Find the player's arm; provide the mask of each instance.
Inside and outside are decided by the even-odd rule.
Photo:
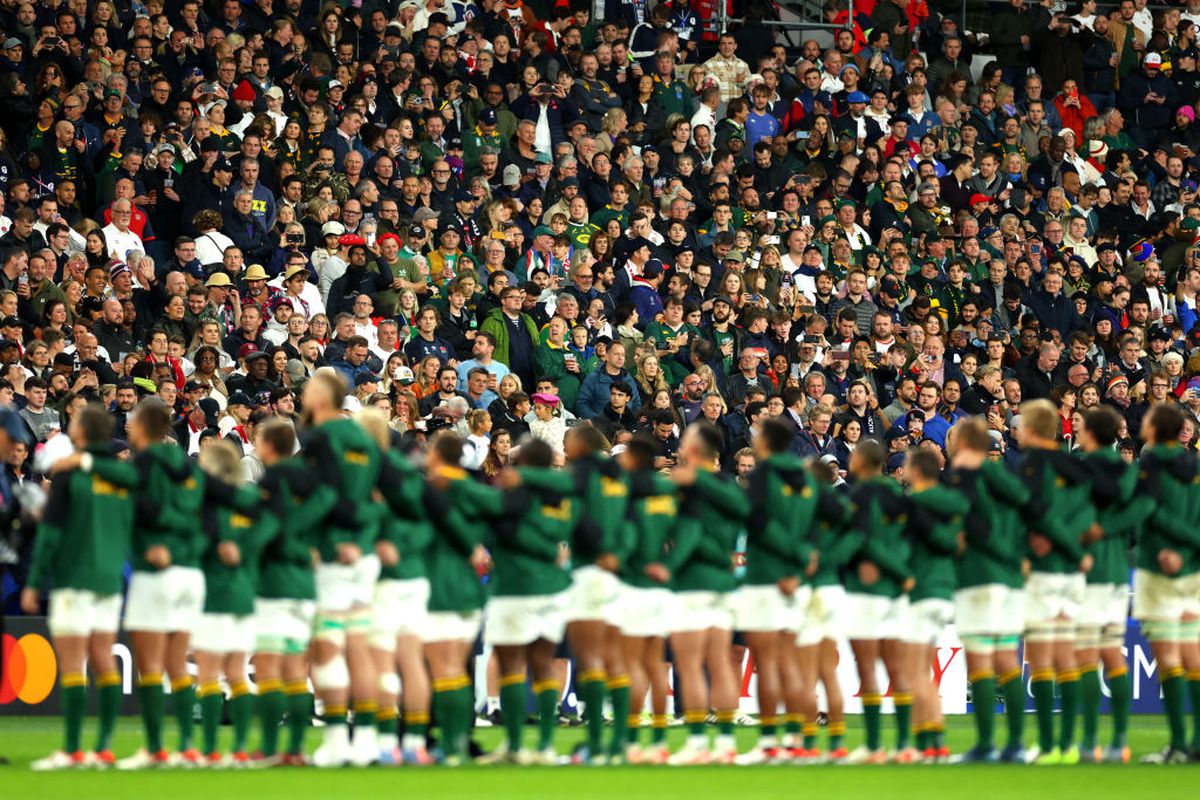
[[[43,517],[38,527],[34,545],[32,560],[26,583],[27,588],[40,589],[45,585],[45,580],[51,571],[62,544],[64,530],[68,523],[68,516],[70,505],[70,473],[61,473],[53,477]]]
[[[915,515],[927,514],[927,520],[917,528],[923,542],[932,549],[946,555],[954,554],[958,549],[958,535],[962,529],[962,518],[969,511],[966,499],[960,493],[938,488],[929,491],[910,496],[909,500],[913,505]],[[943,524],[952,521],[958,524]]]
[[[672,545],[663,559],[663,563],[671,573],[674,573],[691,558],[700,545],[703,534],[702,527],[700,520],[688,513],[681,513],[677,518],[671,538]]]
[[[746,494],[738,484],[731,480],[726,480],[713,473],[697,471],[696,476],[695,489],[703,494],[706,500],[721,512],[726,517],[738,520],[745,520],[750,512],[750,503]]]
[[[781,559],[790,559],[794,557],[793,544],[786,535],[786,528],[772,511],[770,485],[771,469],[764,465],[753,469],[748,478],[749,483],[745,492],[750,511],[747,517],[747,535],[753,539],[755,546]]]

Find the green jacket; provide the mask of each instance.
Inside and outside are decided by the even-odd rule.
[[[279,462],[266,469],[258,484],[260,501],[265,502],[276,523],[274,536],[265,542],[258,554],[256,595],[263,598],[313,600],[316,596],[311,549],[317,540],[315,528],[323,521],[338,502],[338,495],[334,487],[322,482],[300,457],[294,457]]]
[[[472,176],[478,173],[481,151],[486,147],[494,148],[498,153],[505,149],[505,142],[500,133],[498,127],[494,128],[491,135],[487,134],[477,125],[462,137],[464,153],[463,158],[465,168],[468,175]]]
[[[1146,520],[1138,543],[1136,564],[1139,568],[1161,574],[1157,559],[1161,550],[1170,549],[1179,553],[1184,563],[1179,575],[1192,574],[1200,568],[1200,478],[1195,457],[1180,446],[1173,444],[1168,446],[1158,445],[1143,450],[1139,463],[1139,492],[1154,501],[1154,511]]]
[[[372,552],[377,539],[383,508],[380,504],[373,502],[373,493],[378,484],[382,461],[378,447],[362,427],[352,419],[338,418],[324,423],[313,430],[303,449],[305,461],[321,482],[334,489],[338,501],[314,531],[316,538],[314,542],[324,563],[337,562],[337,546],[346,543],[357,544],[364,553]]]
[[[205,575],[206,587],[204,612],[214,614],[232,614],[243,616],[253,613],[257,579],[257,552],[276,535],[279,522],[275,516],[265,512],[258,504],[258,493],[249,486],[233,487],[210,477],[206,483],[207,495],[201,521],[210,545],[203,555],[201,565]],[[241,554],[239,564],[232,566],[222,563],[217,552],[221,542],[231,542],[237,545]]]
[[[668,83],[663,81],[658,76],[654,76],[654,89],[653,98],[659,102],[664,112],[664,118],[668,118],[673,114],[681,114],[690,119],[697,109],[696,95],[687,84],[677,79],[673,79]]]
[[[402,453],[390,449],[383,456],[379,485],[386,507],[380,531],[380,539],[395,544],[400,557],[397,564],[383,567],[380,578],[390,580],[408,580],[425,577],[427,572],[426,553],[434,537],[434,526],[427,514],[424,495],[429,489],[421,474]]]
[[[1133,541],[1140,526],[1154,510],[1154,502],[1147,494],[1138,492],[1138,469],[1133,465],[1126,465],[1116,450],[1104,449],[1083,456],[1083,460],[1091,475],[1093,501],[1096,508],[1097,522],[1102,530],[1102,538],[1087,546],[1095,561],[1087,576],[1087,582],[1093,584],[1125,584],[1129,582],[1130,552]]]
[[[1022,512],[1030,497],[1029,487],[1014,473],[1000,463],[985,460],[977,470],[954,468],[946,472],[946,485],[962,493],[970,507],[963,520],[966,548],[956,561],[956,581],[960,589],[991,584],[1000,584],[1013,588],[1023,588],[1022,563],[1025,551],[1025,529]]]
[[[499,308],[494,308],[489,313],[480,327],[481,331],[491,334],[496,339],[496,346],[493,356],[497,361],[509,366],[509,333],[503,310]],[[529,333],[532,344],[536,348],[540,340],[536,324],[528,314],[522,313],[520,318]]]
[[[558,395],[567,409],[574,409],[581,384],[581,377],[584,364],[578,358],[580,373],[569,372],[566,367],[565,355],[570,351],[547,342],[537,346],[535,353],[535,366],[537,379],[552,379],[558,388]]]
[[[673,532],[672,545],[667,564],[672,573],[672,588],[676,591],[707,591],[728,592],[736,588],[737,582],[733,572],[733,556],[738,536],[750,511],[750,504],[745,493],[732,477],[724,473],[698,471],[694,485],[683,488],[679,522]],[[686,524],[688,520],[695,523],[691,526]]]
[[[673,331],[665,323],[652,320],[645,326],[645,339],[668,344],[681,334],[687,333],[689,346],[702,337],[699,329],[687,322],[683,322],[678,330]],[[686,366],[665,348],[658,349],[660,364],[664,372],[668,384],[676,388],[691,371],[690,366]],[[681,351],[686,355],[688,350],[685,348]]]
[[[1031,501],[1026,507],[1027,531],[1041,533],[1052,542],[1052,550],[1043,557],[1030,556],[1034,572],[1068,574],[1077,571],[1085,550],[1080,539],[1096,519],[1087,472],[1079,461],[1066,453],[1058,450],[1034,450],[1026,454],[1020,473],[1031,490]]]
[[[200,567],[200,559],[207,547],[206,536],[198,523],[204,501],[206,477],[179,446],[172,444],[156,444],[138,453],[132,461],[139,475],[137,508],[131,560],[134,571],[155,571],[145,560],[145,553],[151,546],[164,545],[169,550],[172,566]]]
[[[104,462],[103,478],[95,468],[87,473],[81,470],[58,474],[52,479],[44,516],[38,526],[27,584],[31,588],[45,588],[89,590],[101,595],[120,594],[123,586],[123,570],[130,548],[134,520],[137,474],[132,465],[116,459],[108,447],[88,448],[96,464]]]
[[[883,477],[873,477],[857,483],[851,491],[852,520],[850,524],[861,542],[857,551],[848,559],[845,584],[847,592],[896,598],[902,594],[902,584],[913,574],[908,563],[911,547],[904,534],[908,515],[909,505],[897,482]],[[872,584],[864,584],[858,576],[857,567],[863,561],[873,562],[879,568],[880,578]]]
[[[536,596],[557,594],[567,589],[571,584],[570,573],[558,564],[559,546],[569,539],[579,504],[563,494],[549,490],[523,486],[503,494],[503,512],[489,527],[493,566],[489,580],[489,588],[495,596]]]
[[[958,549],[958,534],[963,530],[963,518],[970,506],[963,494],[948,487],[938,485],[921,492],[913,491],[907,495],[910,508],[908,532],[912,545],[911,566],[916,582],[910,599],[914,602],[926,599],[951,600],[956,587],[955,556]]]

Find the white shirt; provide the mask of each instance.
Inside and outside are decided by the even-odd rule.
[[[692,117],[690,122],[693,133],[699,125],[704,125],[708,127],[711,133],[715,131],[716,123],[715,115],[712,109],[706,105],[702,104]]]
[[[101,232],[104,236],[108,246],[108,253],[110,257],[118,259],[123,262],[127,261],[129,252],[136,251],[145,252],[145,246],[141,238],[130,230],[121,232],[111,223],[102,228]]]
[[[535,139],[534,146],[537,151],[549,154],[553,153],[553,145],[550,127],[548,120],[548,104],[539,102],[539,113],[536,125]]]
[[[232,239],[218,231],[213,231],[195,237],[196,256],[201,265],[222,263],[224,250],[233,245]]]

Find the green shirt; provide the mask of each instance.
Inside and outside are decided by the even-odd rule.
[[[314,529],[316,546],[323,562],[336,563],[338,544],[355,543],[364,553],[372,551],[377,538],[383,507],[373,501],[373,493],[378,483],[381,466],[380,453],[375,443],[358,422],[340,417],[326,422],[316,428],[303,448],[305,461],[321,481],[337,493],[337,502],[321,524]]]
[[[861,544],[848,560],[849,569],[846,580],[847,592],[896,598],[902,594],[902,584],[913,575],[908,563],[911,547],[904,534],[908,513],[908,504],[898,483],[890,479],[879,476],[859,481],[851,491],[852,520],[850,524]],[[879,579],[871,584],[862,583],[856,568],[864,561],[870,561],[878,567]]]
[[[1085,552],[1081,541],[1083,535],[1095,520],[1095,508],[1091,501],[1091,493],[1087,472],[1078,460],[1061,451],[1036,449],[1027,453],[1020,472],[1031,491],[1031,500],[1026,509],[1027,531],[1041,534],[1051,541],[1052,547],[1049,553],[1043,556],[1031,555],[1033,572],[1068,574],[1077,570]]]
[[[569,538],[579,504],[563,494],[550,490],[522,486],[503,494],[503,513],[489,526],[493,566],[489,579],[490,591],[497,596],[537,596],[558,594],[568,588],[571,582],[569,572],[558,564],[559,546]]]
[[[936,485],[922,491],[911,491],[908,496],[910,509],[908,531],[912,545],[911,566],[916,582],[910,599],[914,602],[926,599],[951,600],[956,587],[955,556],[958,549],[958,536],[963,528],[963,518],[969,509],[966,498],[962,493],[948,487]]]
[[[96,464],[102,464],[102,470],[64,472],[53,477],[44,516],[38,526],[27,584],[31,588],[44,588],[88,590],[101,595],[119,594],[122,590],[124,564],[129,553],[134,519],[137,474],[132,465],[117,460],[107,447],[88,448]]]
[[[258,493],[248,486],[236,488],[210,477],[207,482],[208,493],[201,521],[211,544],[202,557],[201,566],[205,575],[206,587],[204,612],[212,614],[232,614],[243,616],[253,613],[257,578],[257,552],[277,533],[278,521],[274,515],[263,512],[258,503]],[[241,554],[238,564],[230,566],[220,560],[218,548],[221,542],[231,542],[237,545]]]
[[[970,508],[962,520],[967,546],[956,562],[956,581],[960,589],[997,583],[1017,589],[1023,587],[1022,563],[1025,550],[1025,529],[1022,513],[1030,498],[1030,489],[1020,478],[1001,463],[985,460],[978,469],[953,468],[946,473],[946,485],[963,493]]]
[[[153,445],[137,454],[133,462],[139,476],[139,489],[131,558],[134,571],[156,571],[145,559],[146,550],[161,544],[169,550],[172,566],[199,567],[201,557],[208,544],[199,521],[204,500],[206,477],[178,445],[163,443]]]
[[[727,592],[736,588],[737,581],[733,572],[733,556],[738,536],[750,511],[750,504],[744,491],[729,474],[697,471],[695,484],[683,488],[680,519],[673,533],[671,549],[666,564],[672,575],[672,588],[676,591],[708,591]]]
[[[258,562],[256,595],[263,598],[313,600],[316,596],[311,547],[316,540],[315,527],[322,522],[339,500],[334,487],[320,481],[300,457],[294,457],[279,462],[266,469],[259,483],[259,498],[266,503],[276,522],[274,537],[264,543],[258,554]]]
[[[444,490],[432,488],[425,494],[427,515],[434,524],[435,534],[428,550],[426,560],[430,586],[429,611],[468,613],[481,609],[486,599],[486,591],[470,560],[477,547],[482,544],[486,525],[484,517],[497,517],[503,508],[499,491],[474,482],[465,471],[457,468],[447,468],[443,471],[449,482]]]
[[[645,588],[666,588],[645,575],[645,568],[652,563],[666,564],[672,531],[678,526],[678,504],[675,485],[652,470],[647,470],[629,474],[630,494],[628,518],[623,530],[627,544],[623,549],[627,554],[621,565],[618,576],[628,585]]]
[[[379,487],[387,507],[382,521],[380,539],[394,544],[399,554],[398,564],[382,566],[381,578],[391,580],[410,580],[426,576],[426,552],[434,537],[434,527],[426,512],[424,495],[428,488],[421,474],[402,453],[390,449],[383,456]]]
[[[746,569],[743,582],[750,585],[772,585],[787,577],[803,578],[814,548],[813,531],[821,499],[830,495],[822,492],[817,481],[807,469],[804,459],[788,454],[776,454],[762,461],[750,475],[747,493],[751,508],[746,527]]]
[[[1130,553],[1133,539],[1142,523],[1154,510],[1154,502],[1148,495],[1138,492],[1138,468],[1124,462],[1116,450],[1103,449],[1083,456],[1084,464],[1090,469],[1092,484],[1092,498],[1096,508],[1097,522],[1102,530],[1102,538],[1087,545],[1087,550],[1094,558],[1093,568],[1087,573],[1087,582],[1093,584],[1127,584],[1129,579]]]
[[[1146,519],[1138,545],[1135,563],[1139,568],[1162,575],[1157,556],[1165,548],[1179,553],[1184,562],[1178,575],[1189,575],[1200,569],[1200,480],[1196,458],[1178,444],[1152,446],[1142,451],[1139,463],[1139,492],[1154,501],[1154,511]]]

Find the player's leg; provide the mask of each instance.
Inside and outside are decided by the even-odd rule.
[[[1055,752],[1054,721],[1055,714],[1054,703],[1056,673],[1055,659],[1058,618],[1058,599],[1055,592],[1055,580],[1060,577],[1052,574],[1034,573],[1028,578],[1025,641],[1025,658],[1031,669],[1031,690],[1034,702],[1038,733],[1037,748],[1030,755],[1031,760],[1044,764],[1053,764],[1061,761],[1061,751]]]
[[[1075,739],[1080,705],[1080,675],[1075,655],[1078,622],[1086,588],[1085,577],[1081,572],[1064,576],[1061,593],[1060,610],[1056,625],[1055,664],[1061,701],[1059,746],[1064,764],[1078,764],[1081,758]]]
[[[647,638],[643,654],[643,668],[648,677],[651,707],[651,742],[645,761],[654,764],[666,764],[669,757],[669,749],[667,744],[668,716],[667,710],[669,690],[669,666],[665,660],[665,638],[661,636],[652,636]]]
[[[1142,630],[1151,643],[1163,697],[1163,704],[1169,728],[1169,743],[1162,751],[1144,756],[1141,763],[1160,764],[1186,763],[1189,759],[1186,726],[1186,671],[1183,665],[1181,643],[1182,629],[1181,621],[1185,610],[1184,599],[1176,579],[1137,568],[1134,573],[1133,614],[1141,623]]]
[[[323,742],[314,754],[314,764],[319,767],[334,767],[346,765],[350,758],[350,739],[347,725],[350,690],[350,674],[345,656],[346,636],[346,613],[333,610],[326,610],[317,612],[315,633],[312,648],[312,675],[317,693],[323,704]]]
[[[1100,657],[1101,624],[1092,606],[1098,595],[1090,591],[1093,587],[1089,586],[1088,601],[1085,605],[1082,619],[1076,633],[1075,646],[1075,660],[1079,674],[1079,710],[1081,759],[1086,762],[1101,761],[1102,751],[1097,742],[1097,735],[1101,696]]]
[[[682,687],[677,696],[681,701],[688,733],[685,748],[671,756],[671,763],[707,763],[710,757],[706,721],[709,706],[707,684],[703,669],[704,659],[705,630],[690,630],[671,633],[671,647],[674,654],[677,674]]]
[[[558,715],[558,704],[561,686],[557,673],[555,657],[559,642],[544,638],[540,638],[527,649],[527,655],[538,712],[538,737],[537,754],[534,759],[538,763],[550,765],[557,763],[554,739]]]
[[[844,704],[844,696],[837,670],[839,655],[837,643],[833,638],[824,637],[818,647],[818,676],[826,697],[827,712],[828,758],[835,762],[844,760],[850,753],[844,743],[846,731]]]
[[[707,629],[704,642],[706,667],[710,683],[711,705],[717,714],[717,734],[715,742],[714,757],[718,763],[733,763],[737,755],[735,735],[735,723],[739,700],[739,683],[729,658],[729,651],[732,644],[732,633],[726,620],[723,625]]]
[[[601,756],[603,752],[603,734],[604,726],[603,711],[607,677],[605,669],[605,649],[607,641],[607,624],[601,619],[578,619],[568,623],[567,634],[575,660],[576,682],[584,708],[587,731],[589,757]]]
[[[87,681],[85,671],[85,659],[88,648],[88,634],[84,633],[56,633],[52,635],[55,655],[57,659],[63,711],[64,735],[62,749],[32,763],[31,767],[36,771],[47,771],[85,766],[85,758],[82,745],[82,733],[86,707]]]
[[[223,654],[206,648],[196,650],[193,655],[197,668],[196,678],[198,685],[197,695],[201,710],[201,751],[208,766],[219,766],[222,759],[219,749],[218,736],[225,698],[220,683]]]
[[[119,610],[111,620],[111,630],[94,630],[89,638],[88,655],[88,665],[92,671],[97,692],[98,728],[93,754],[97,765],[106,768],[116,763],[111,748],[123,695],[121,675],[118,671],[113,652],[117,637],[116,629],[119,622]],[[116,596],[114,605],[119,609],[120,596]]]
[[[144,727],[146,751],[158,758],[165,756],[162,733],[164,713],[165,697],[163,686],[163,673],[165,662],[167,637],[165,632],[146,630],[130,630],[130,636],[138,678],[139,705]]]
[[[278,741],[280,725],[284,717],[285,699],[283,688],[282,669],[283,657],[281,640],[278,649],[265,644],[261,635],[256,641],[256,651],[253,658],[258,699],[258,706],[260,729],[259,751],[265,759],[273,759],[278,753]]]
[[[1128,763],[1131,753],[1127,743],[1127,735],[1132,694],[1128,665],[1123,649],[1126,627],[1126,611],[1122,606],[1119,622],[1110,622],[1101,629],[1099,654],[1110,696],[1110,714],[1112,722],[1112,742],[1103,755],[1105,761],[1116,763]],[[1127,591],[1128,587],[1120,587]]]
[[[379,558],[372,553],[365,555],[356,562],[353,569],[353,602],[346,622],[346,656],[354,714],[354,733],[352,745],[352,762],[358,766],[366,766],[378,762],[381,754],[376,717],[379,709],[378,700],[380,687],[378,674],[370,652],[369,640],[373,619],[371,604],[375,596],[380,567]]]
[[[282,663],[283,694],[287,717],[288,738],[286,755],[289,763],[296,765],[308,764],[305,747],[305,739],[310,726],[313,712],[313,694],[309,687],[310,660],[308,636],[301,638],[292,638],[287,641]],[[312,612],[309,616],[311,626]]]
[[[230,754],[235,767],[248,763],[247,741],[252,718],[254,714],[255,696],[251,693],[246,671],[247,651],[244,639],[236,645],[236,649],[226,655],[223,664],[223,671],[230,690],[230,715],[233,731],[233,738]],[[244,624],[245,620],[239,619],[238,625]]]
[[[630,710],[628,724],[628,745],[626,749],[626,758],[631,763],[640,763],[644,754],[639,739],[641,710],[644,706],[649,685],[649,678],[644,661],[647,637],[641,636],[624,635],[623,642],[626,663],[630,677]]]
[[[894,714],[896,729],[895,751],[896,757],[901,763],[910,763],[915,760],[916,753],[911,744],[912,720],[914,696],[913,689],[911,645],[898,638],[888,638],[881,641],[880,653],[888,675],[895,710]]]
[[[804,717],[802,729],[802,745],[805,758],[811,761],[819,760],[823,755],[819,746],[818,733],[818,709],[816,686],[819,675],[820,641],[812,642],[807,638],[796,638],[792,645],[795,649],[793,660],[796,666],[796,673],[794,679],[799,688],[800,695],[798,699],[800,711]],[[785,688],[791,681],[785,680]]]
[[[396,660],[401,679],[404,731],[400,746],[405,763],[422,765],[432,763],[425,746],[429,727],[431,694],[429,673],[425,660],[425,646],[420,637],[414,633],[403,633],[397,637],[396,650]]]
[[[379,734],[380,762],[386,765],[394,765],[400,763],[398,723],[398,704],[401,684],[396,665],[397,661],[395,647],[396,637],[391,633],[374,630],[369,638],[369,651],[378,679],[378,710],[376,716],[376,722]]]
[[[193,740],[194,728],[194,709],[196,702],[196,682],[190,673],[188,666],[188,655],[191,649],[191,627],[170,632],[167,638],[165,668],[171,684],[172,705],[179,731],[179,746],[176,761],[185,766],[198,765],[201,761],[201,754],[195,749]]]
[[[997,637],[988,634],[970,633],[961,636],[966,654],[968,681],[972,691],[973,709],[973,718],[976,734],[976,742],[973,748],[963,755],[965,761],[993,761],[997,756],[995,749],[995,721],[997,686],[997,676],[994,656]]]
[[[495,644],[494,651],[500,670],[500,708],[505,726],[506,740],[494,754],[495,758],[489,760],[481,759],[481,763],[498,763],[502,760],[513,760],[522,748],[522,735],[526,714],[527,644]]]
[[[782,689],[779,660],[780,632],[773,630],[757,630],[743,633],[755,665],[760,722],[760,736],[758,746],[765,758],[777,758],[779,742],[777,737],[778,715]]]
[[[797,634],[791,630],[785,630],[780,634],[779,653],[781,687],[785,710],[785,737],[782,744],[791,759],[803,761],[809,757],[808,742],[810,735],[815,741],[816,715],[815,689],[810,679],[806,677],[800,648],[797,643]],[[804,650],[814,650],[811,646]]]
[[[881,707],[882,697],[878,681],[877,668],[880,656],[880,643],[879,639],[852,639],[850,643],[855,659],[860,685],[860,696],[862,701],[865,732],[865,741],[864,746],[850,754],[849,760],[862,763],[882,763],[884,754],[882,747],[881,722]]]
[[[1194,761],[1200,759],[1200,615],[1188,609],[1182,616],[1180,628],[1180,655],[1184,669],[1190,701],[1192,724],[1191,740],[1189,752]],[[1189,576],[1185,581],[1191,584],[1196,576]]]
[[[605,668],[607,676],[605,687],[611,703],[613,718],[610,742],[606,752],[610,761],[614,759],[623,760],[628,736],[628,719],[631,707],[630,690],[630,678],[625,656],[622,633],[617,625],[607,623],[605,642]]]

